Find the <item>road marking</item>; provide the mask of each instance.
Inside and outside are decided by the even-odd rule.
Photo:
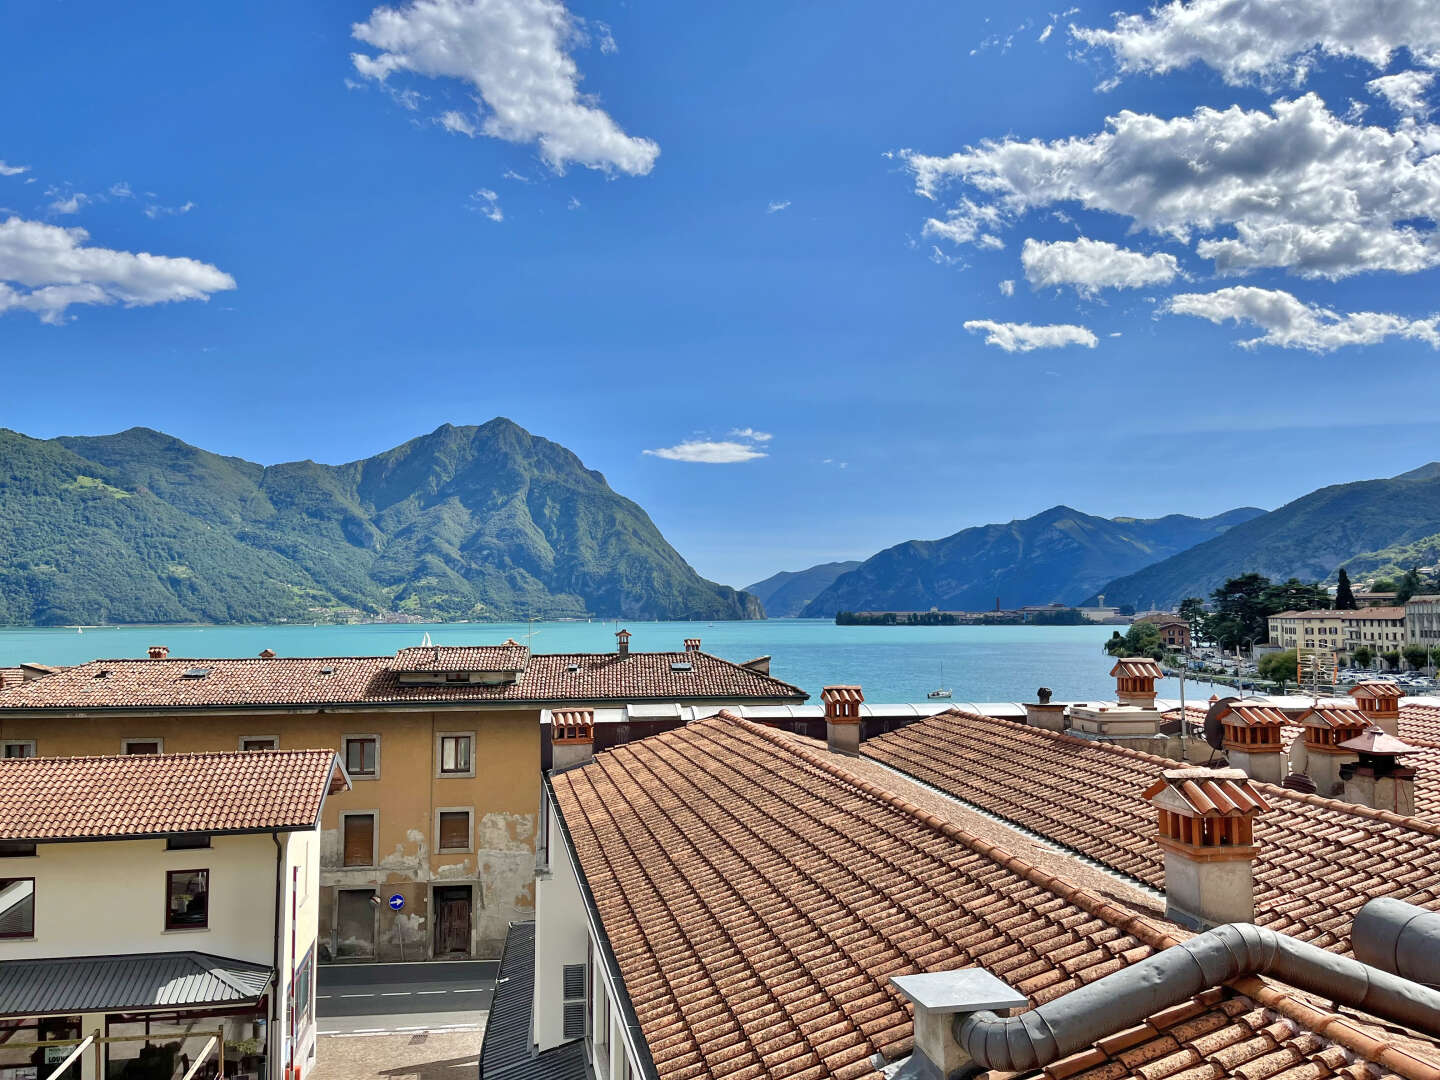
[[[416,992],[416,996],[420,996],[442,994],[449,992],[449,991],[441,989],[442,990],[420,991]]]
[[[411,992],[405,991],[407,992],[383,992],[378,996],[411,996]]]
[[[455,989],[450,991],[457,994],[468,993],[475,993],[486,992],[486,988],[464,988],[460,989]]]
[[[343,994],[339,996],[344,999],[359,998],[368,998],[376,996],[374,993],[362,993],[358,994]]]

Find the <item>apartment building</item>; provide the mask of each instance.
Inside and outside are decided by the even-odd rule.
[[[1283,649],[1319,649],[1349,655],[1362,645],[1377,654],[1401,649],[1410,638],[1407,626],[1409,607],[1361,607],[1355,610],[1335,610],[1289,611],[1270,616],[1268,620],[1269,642]]]
[[[319,949],[320,959],[407,960],[498,956],[509,923],[533,913],[534,861],[542,759],[549,755],[541,713],[558,707],[593,708],[638,703],[696,706],[804,704],[805,692],[767,674],[768,660],[738,665],[703,652],[696,638],[676,652],[632,652],[624,631],[613,654],[534,654],[521,645],[408,648],[392,656],[319,658],[175,659],[157,645],[148,659],[96,660],[0,691],[0,754],[11,756],[145,755],[247,750],[330,748],[339,753],[354,787],[327,801],[321,834]]]
[[[200,1065],[205,1074],[275,1080],[309,1074],[315,1055],[315,978],[319,913],[320,828],[326,799],[348,791],[349,782],[333,750],[240,753],[13,759],[0,761],[0,1076],[44,1076],[73,1052],[77,1041],[93,1039],[66,1074],[75,1080],[184,1074],[182,1060]]]
[[[1269,642],[1283,649],[1316,648],[1338,651],[1343,648],[1345,636],[1342,612],[1329,610],[1295,611],[1291,610],[1268,617],[1268,632]]]
[[[1440,644],[1440,595],[1428,594],[1414,596],[1404,605],[1405,621],[1406,642],[1421,644],[1431,649]]]

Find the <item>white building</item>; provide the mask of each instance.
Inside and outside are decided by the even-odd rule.
[[[74,1080],[98,1080],[143,1071],[135,1062],[148,1062],[156,1075],[180,1075],[205,1051],[209,1038],[223,1032],[225,1075],[271,1079],[308,1074],[315,1055],[314,989],[319,883],[321,810],[328,794],[349,788],[348,778],[332,750],[0,760],[0,1031],[0,1080],[43,1080],[74,1048],[33,1044],[98,1037],[65,1073]],[[218,1053],[212,1049],[198,1076],[214,1076]]]

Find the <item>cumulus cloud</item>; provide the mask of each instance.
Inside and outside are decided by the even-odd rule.
[[[1024,242],[1021,257],[1027,280],[1036,288],[1071,286],[1081,295],[1094,296],[1104,288],[1136,288],[1170,283],[1180,272],[1178,260],[1169,253],[1145,254],[1120,247],[1114,244],[1081,237],[1077,240],[1048,243],[1029,238]]]
[[[1326,352],[1345,346],[1374,344],[1391,337],[1419,340],[1440,348],[1440,316],[1414,320],[1392,314],[1369,312],[1342,313],[1304,302],[1287,292],[1239,285],[1209,293],[1177,294],[1164,307],[1170,313],[1200,317],[1216,324],[1232,321],[1257,327],[1264,332],[1257,337],[1239,342],[1248,349],[1263,345]]]
[[[56,189],[51,188],[46,193],[47,197],[51,197],[52,201],[48,208],[50,212],[59,215],[68,215],[77,213],[87,202],[91,201],[89,196],[84,193],[76,192],[63,193]]]
[[[462,80],[478,93],[481,104],[474,122],[479,133],[512,142],[538,144],[542,159],[557,173],[571,163],[640,176],[652,170],[660,148],[651,140],[630,136],[579,87],[580,72],[566,49],[583,41],[583,27],[558,0],[418,0],[400,7],[375,7],[367,21],[353,25],[352,36],[378,51],[351,55],[356,72],[383,85],[397,72]]]
[[[766,213],[773,214],[788,209],[791,204],[790,200],[777,201],[769,202]]]
[[[469,198],[470,208],[492,221],[498,223],[504,220],[503,212],[499,205],[499,195],[494,190],[482,188],[475,191]]]
[[[437,118],[437,122],[446,130],[456,134],[461,134],[472,138],[479,132],[470,118],[456,110],[450,110],[443,113]]]
[[[717,464],[740,463],[768,456],[765,452],[748,443],[729,440],[691,440],[669,447],[643,450],[644,454],[671,460],[694,463]]]
[[[1069,324],[1037,325],[1018,323],[1003,323],[986,320],[970,320],[963,324],[965,330],[985,332],[985,344],[997,346],[1007,352],[1025,352],[1045,348],[1056,348],[1078,344],[1093,349],[1097,343],[1096,335],[1086,327]]]
[[[1427,117],[1432,110],[1424,99],[1436,77],[1436,72],[1410,70],[1373,79],[1366,83],[1367,89],[1387,101],[1396,112],[1412,117]]]
[[[89,235],[83,228],[68,228],[12,217],[0,224],[0,315],[11,310],[30,311],[49,324],[64,323],[67,307],[77,304],[144,306],[181,300],[206,300],[212,293],[236,288],[235,279],[214,266],[189,258],[125,252],[88,245]]]
[[[1119,14],[1111,29],[1072,27],[1071,32],[1080,42],[1112,52],[1120,72],[1162,74],[1200,62],[1217,70],[1228,83],[1290,81],[1299,84],[1321,56],[1357,59],[1383,71],[1396,51],[1404,47],[1424,67],[1440,66],[1440,11],[1432,0],[1391,0],[1383,4],[1360,3],[1353,0],[1173,0],[1144,14]]]
[[[740,438],[747,439],[757,442],[768,442],[774,438],[772,433],[760,431],[750,427],[732,429],[729,433],[729,435]]]
[[[999,289],[1002,295],[1006,297],[1011,297],[1014,295],[1015,283],[1013,279],[1006,279],[999,282]]]
[[[22,174],[29,171],[29,166],[13,166],[8,164],[2,159],[0,159],[0,176],[13,176]]]
[[[1125,110],[1109,118],[1102,132],[1051,141],[989,140],[946,157],[901,151],[920,195],[937,200],[950,184],[967,188],[943,217],[929,219],[924,231],[959,243],[977,242],[1030,210],[1068,203],[1129,218],[1134,225],[1185,244],[1200,236],[1196,251],[1224,274],[1276,266],[1307,277],[1339,278],[1369,270],[1411,272],[1440,264],[1440,243],[1434,226],[1440,219],[1440,128],[1416,125],[1394,131],[1349,123],[1331,113],[1316,94],[1275,102],[1269,110],[1199,108],[1191,115],[1166,119]]]

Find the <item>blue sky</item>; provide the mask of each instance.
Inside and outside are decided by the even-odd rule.
[[[504,416],[568,446],[644,507],[700,572],[731,584],[1066,503],[1093,513],[1151,515],[1276,505],[1323,484],[1400,472],[1435,458],[1440,127],[1432,124],[1440,15],[1420,0],[1363,19],[1347,0],[1197,1],[1116,21],[1113,4],[809,4],[423,0],[384,11],[368,3],[106,4],[48,0],[0,8],[6,122],[0,129],[0,424],[40,437],[153,426],[215,451],[262,461],[356,459],[437,427]]]

